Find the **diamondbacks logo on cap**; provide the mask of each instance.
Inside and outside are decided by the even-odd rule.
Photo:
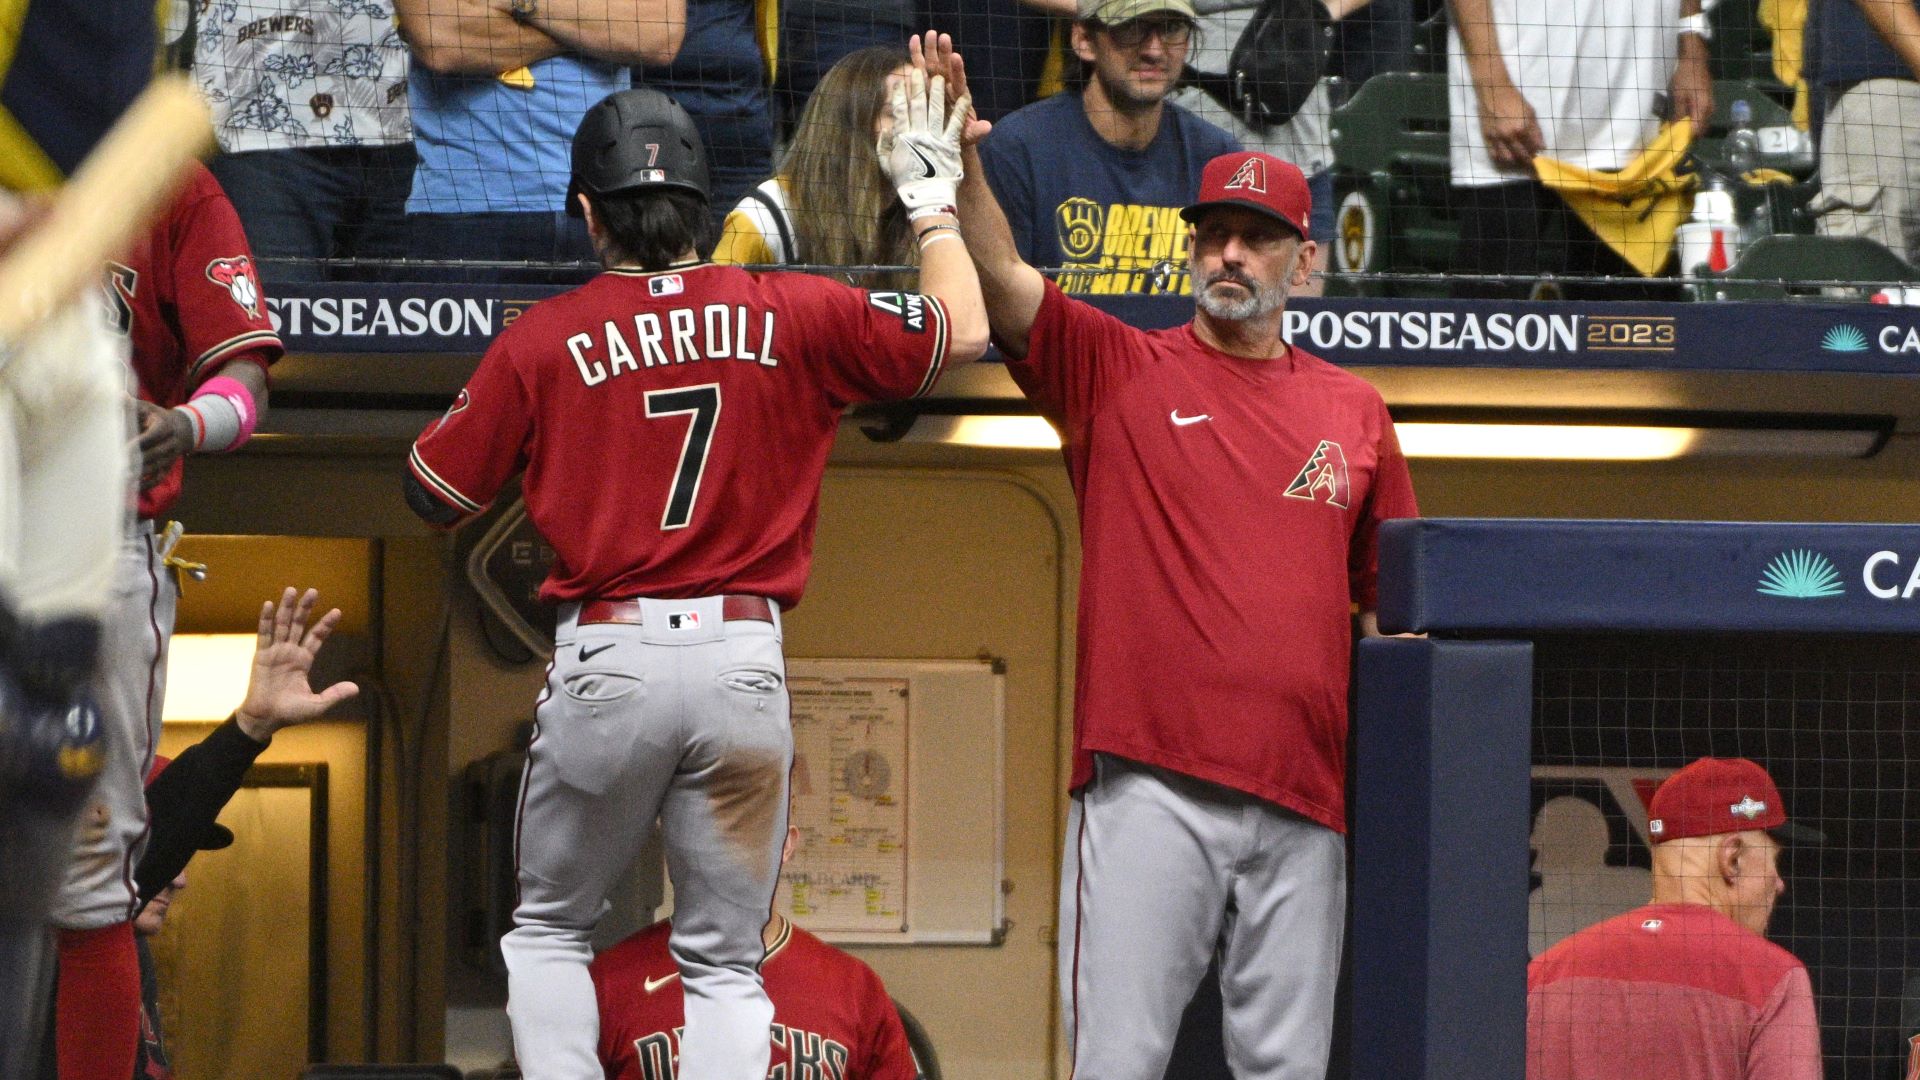
[[[698,630],[700,625],[700,617],[697,611],[669,613],[667,617],[668,629],[673,630]]]
[[[1267,193],[1267,183],[1265,161],[1257,157],[1251,157],[1240,165],[1234,174],[1223,185],[1224,190],[1249,190],[1262,194]]]
[[[1755,819],[1767,810],[1767,804],[1744,795],[1741,801],[1730,806],[1730,812],[1735,815],[1742,816],[1750,821]]]
[[[1351,495],[1347,462],[1341,444],[1328,440],[1322,440],[1308,460],[1284,492],[1285,497],[1325,502],[1334,507],[1345,509],[1350,505]]]
[[[648,284],[650,295],[656,297],[678,295],[684,292],[684,281],[681,275],[674,274],[650,278]]]

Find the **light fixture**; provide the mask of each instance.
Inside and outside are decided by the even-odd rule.
[[[218,634],[175,634],[169,646],[165,695],[162,711],[162,723],[223,722],[245,698],[257,636],[251,633],[222,633]]]
[[[1413,458],[1647,461],[1670,459],[1686,455],[1701,438],[1702,428],[1607,425],[1488,424],[1476,423],[1408,422],[1395,425],[1404,455]]]
[[[937,415],[929,414],[917,418],[908,432],[902,437],[905,441],[941,443],[977,447],[1058,450],[1061,444],[1058,434],[1048,422],[1036,415],[983,415],[979,414]]]

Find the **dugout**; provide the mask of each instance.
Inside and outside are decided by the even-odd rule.
[[[1770,936],[1808,964],[1818,1005],[1827,1076],[1833,1080],[1894,1080],[1905,1076],[1920,1006],[1920,913],[1911,900],[1920,882],[1920,797],[1912,782],[1920,715],[1920,526],[1432,519],[1389,524],[1382,532],[1382,629],[1426,633],[1427,639],[1370,639],[1358,647],[1354,812],[1353,1075],[1514,1080],[1523,1076],[1530,892],[1545,885],[1529,875],[1530,827],[1547,798],[1587,799],[1607,821],[1605,874],[1647,866],[1644,799],[1660,775],[1702,755],[1754,757],[1774,773],[1791,816],[1827,833],[1825,846],[1790,848],[1781,861],[1787,889],[1774,914]]]

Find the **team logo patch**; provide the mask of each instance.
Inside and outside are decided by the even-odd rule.
[[[678,295],[684,292],[684,279],[679,273],[651,278],[648,283],[649,292],[652,297],[660,297]]]
[[[925,332],[927,324],[925,299],[921,294],[897,292],[871,292],[868,300],[874,307],[898,316],[905,331],[917,334]]]
[[[261,302],[261,292],[250,256],[215,259],[207,265],[205,273],[209,280],[226,288],[231,298],[254,320],[262,319]]]
[[[700,626],[700,617],[697,611],[668,613],[667,618],[668,630],[697,630]]]
[[[1730,805],[1730,813],[1743,817],[1750,821],[1754,820],[1767,810],[1767,803],[1757,800],[1745,795],[1740,802]]]
[[[449,419],[456,414],[466,410],[470,404],[470,399],[468,390],[464,388],[459,392],[454,401],[444,415],[443,419]]]
[[[1308,460],[1284,492],[1286,497],[1325,502],[1334,507],[1345,509],[1351,504],[1351,492],[1348,467],[1342,447],[1336,442],[1323,439]]]
[[[1257,157],[1251,157],[1241,164],[1223,186],[1225,190],[1247,190],[1264,194],[1267,190],[1267,180],[1264,160]]]

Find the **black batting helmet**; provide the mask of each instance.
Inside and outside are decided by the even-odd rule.
[[[701,137],[691,118],[678,103],[658,90],[640,87],[611,94],[586,112],[572,141],[572,171],[565,212],[578,218],[582,213],[575,194],[600,196],[659,188],[679,188],[709,200],[709,170]]]

